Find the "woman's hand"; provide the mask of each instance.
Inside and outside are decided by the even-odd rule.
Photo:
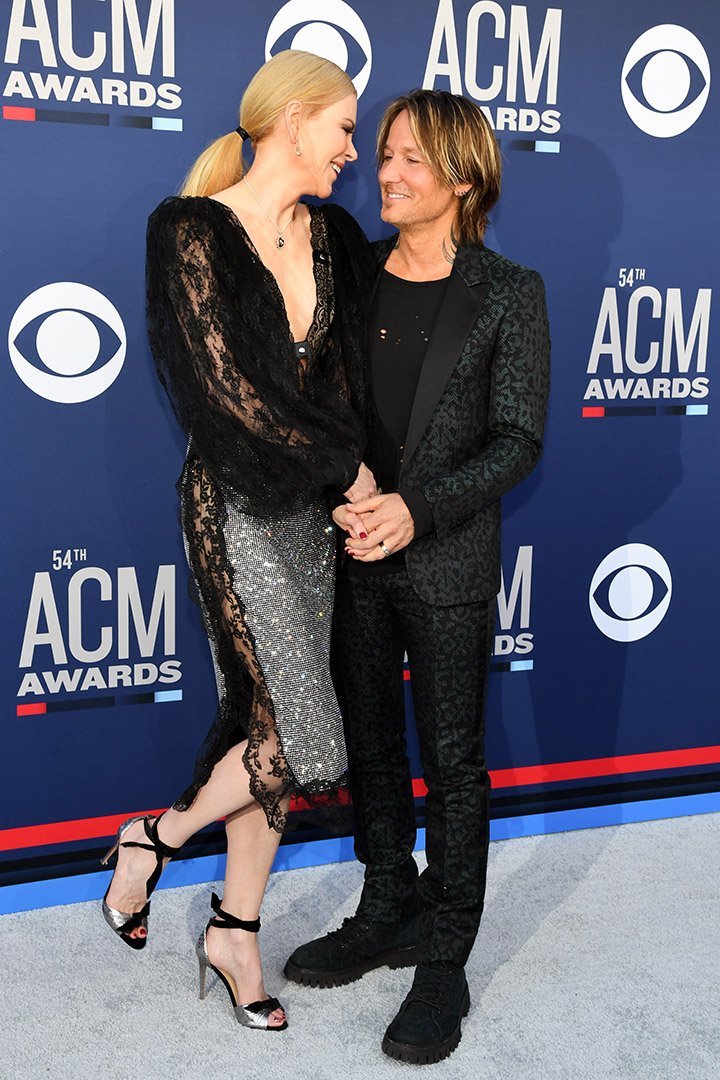
[[[376,561],[406,547],[414,538],[415,524],[406,504],[398,493],[391,493],[387,495],[380,495],[346,508],[355,520],[362,521],[362,529],[366,536],[362,536],[360,532],[346,540],[345,552],[359,561],[366,562]]]
[[[343,494],[351,503],[368,499],[377,494],[377,487],[373,473],[367,467],[364,463],[361,463],[355,480],[348,490]]]
[[[336,525],[344,531],[348,533],[351,538],[355,540],[363,540],[367,538],[367,533],[361,516],[352,512],[350,504],[340,504],[334,511],[332,517]]]

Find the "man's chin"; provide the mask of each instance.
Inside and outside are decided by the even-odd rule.
[[[399,206],[395,204],[392,203],[388,204],[382,204],[380,214],[382,220],[388,223],[396,224],[402,221],[403,216]]]

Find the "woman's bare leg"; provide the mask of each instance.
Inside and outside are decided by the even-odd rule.
[[[232,747],[215,766],[207,783],[200,788],[192,804],[187,810],[179,811],[170,809],[163,815],[159,830],[162,841],[172,847],[179,847],[204,826],[228,816],[254,802],[250,789],[250,776],[242,760],[247,744],[243,742]]]
[[[258,917],[272,864],[276,854],[280,836],[276,830],[269,828],[264,811],[254,802],[226,817],[228,849],[224,894],[222,902],[223,909],[240,919],[252,920]],[[235,984],[238,1004],[246,1004],[266,998],[257,935],[242,930],[209,928],[207,939],[208,954],[213,964],[231,977]],[[271,1016],[271,1026],[278,1026],[285,1021],[283,1010],[277,1010]],[[283,812],[287,812],[287,799],[282,806]]]
[[[168,810],[163,816],[159,828],[160,839],[170,847],[179,847],[200,829],[213,822],[251,805],[258,806],[268,832],[276,832],[268,828],[265,816],[250,792],[250,777],[242,759],[247,743],[243,742],[235,746],[216,764],[208,781],[199,791],[191,807],[184,811]],[[145,884],[155,865],[155,858],[152,852],[137,848],[119,848],[118,861],[107,898],[108,905],[129,914],[141,909],[145,902]],[[143,826],[140,821],[124,834],[124,840],[147,842]],[[145,936],[145,929],[137,928],[131,936]]]

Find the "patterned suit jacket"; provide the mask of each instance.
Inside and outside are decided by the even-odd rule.
[[[420,488],[431,507],[434,520],[433,531],[412,541],[406,550],[406,565],[412,583],[424,601],[441,606],[494,599],[500,587],[500,498],[531,472],[540,457],[549,386],[550,343],[543,281],[538,273],[518,265],[483,246],[460,246],[422,366],[411,414],[400,476],[400,486]],[[371,245],[380,271],[398,238],[392,236]]]

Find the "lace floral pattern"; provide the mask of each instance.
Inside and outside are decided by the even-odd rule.
[[[309,498],[321,499],[324,487],[345,488],[353,481],[365,449],[370,406],[362,347],[364,305],[372,275],[372,263],[364,236],[351,218],[338,207],[310,208],[317,304],[308,337],[307,364],[298,364],[280,291],[233,212],[213,199],[175,198],[163,202],[148,222],[148,331],[158,371],[190,446],[179,484],[182,524],[192,573],[214,654],[219,692],[218,713],[199,753],[192,783],[177,800],[175,808],[186,809],[230,747],[246,739],[245,761],[253,796],[264,809],[270,826],[281,832],[287,822],[283,809],[288,794],[299,794],[315,806],[333,800],[325,778],[299,784],[287,761],[270,695],[227,550],[228,505],[268,522],[303,509]]]

